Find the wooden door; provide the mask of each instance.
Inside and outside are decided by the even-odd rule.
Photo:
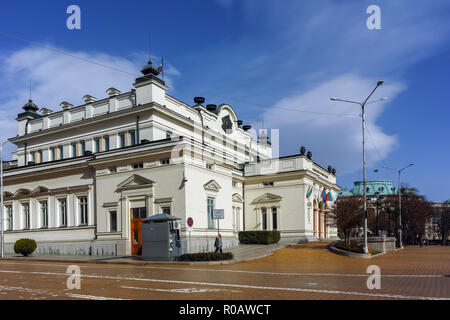
[[[142,219],[147,217],[146,216],[146,209],[145,207],[143,208],[133,208],[130,210],[131,218],[131,241],[132,255],[142,255],[142,236],[141,229]]]

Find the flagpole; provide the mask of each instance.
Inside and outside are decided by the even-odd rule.
[[[162,72],[162,79],[164,82],[164,64],[163,57],[161,58]]]

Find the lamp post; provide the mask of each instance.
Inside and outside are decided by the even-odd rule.
[[[362,121],[362,139],[363,161],[363,179],[364,199],[363,204],[364,202],[363,212],[364,210],[364,252],[368,254],[367,230],[367,200],[366,179],[365,144],[365,106],[368,104],[387,99],[383,98],[378,99],[368,102],[369,99],[373,94],[377,88],[383,84],[383,81],[378,81],[376,86],[369,95],[363,102],[352,101],[348,100],[334,98],[330,98],[330,100],[335,101],[351,103],[360,105],[362,111],[361,115]]]
[[[399,247],[401,248],[403,247],[402,238],[402,229],[401,210],[401,172],[406,169],[414,165],[415,164],[411,163],[410,164],[399,170],[394,169],[386,166],[383,166],[383,168],[394,170],[398,172],[398,192],[399,212],[399,226],[398,230],[399,238]]]
[[[395,210],[395,207],[391,206],[389,208],[389,217],[388,215],[389,221],[389,226],[388,235],[391,236],[391,212],[392,214]]]

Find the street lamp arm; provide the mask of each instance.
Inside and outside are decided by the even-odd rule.
[[[400,172],[412,166],[414,164],[412,163],[407,166],[399,170],[399,172]]]
[[[331,97],[330,100],[334,101],[343,102],[351,103],[361,105],[361,102],[352,101],[348,100],[340,99]]]
[[[369,99],[380,85],[382,85],[383,82],[382,81],[378,81],[377,85],[376,86],[365,100],[362,104],[363,105],[365,105]]]
[[[387,100],[387,97],[383,97],[378,99],[377,99],[367,102],[366,105],[369,104],[375,103],[381,101]]]

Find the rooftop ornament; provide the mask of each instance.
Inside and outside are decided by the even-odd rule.
[[[90,95],[86,95],[82,98],[85,103],[91,103],[96,101],[98,100],[94,97]]]
[[[300,149],[300,155],[304,156],[306,152],[306,149],[303,145]]]
[[[115,96],[121,94],[121,93],[122,92],[117,89],[112,87],[108,89],[107,88],[106,92],[110,97]]]
[[[64,101],[59,105],[61,106],[63,110],[67,110],[72,108],[70,107],[73,107],[73,105],[68,102]]]

